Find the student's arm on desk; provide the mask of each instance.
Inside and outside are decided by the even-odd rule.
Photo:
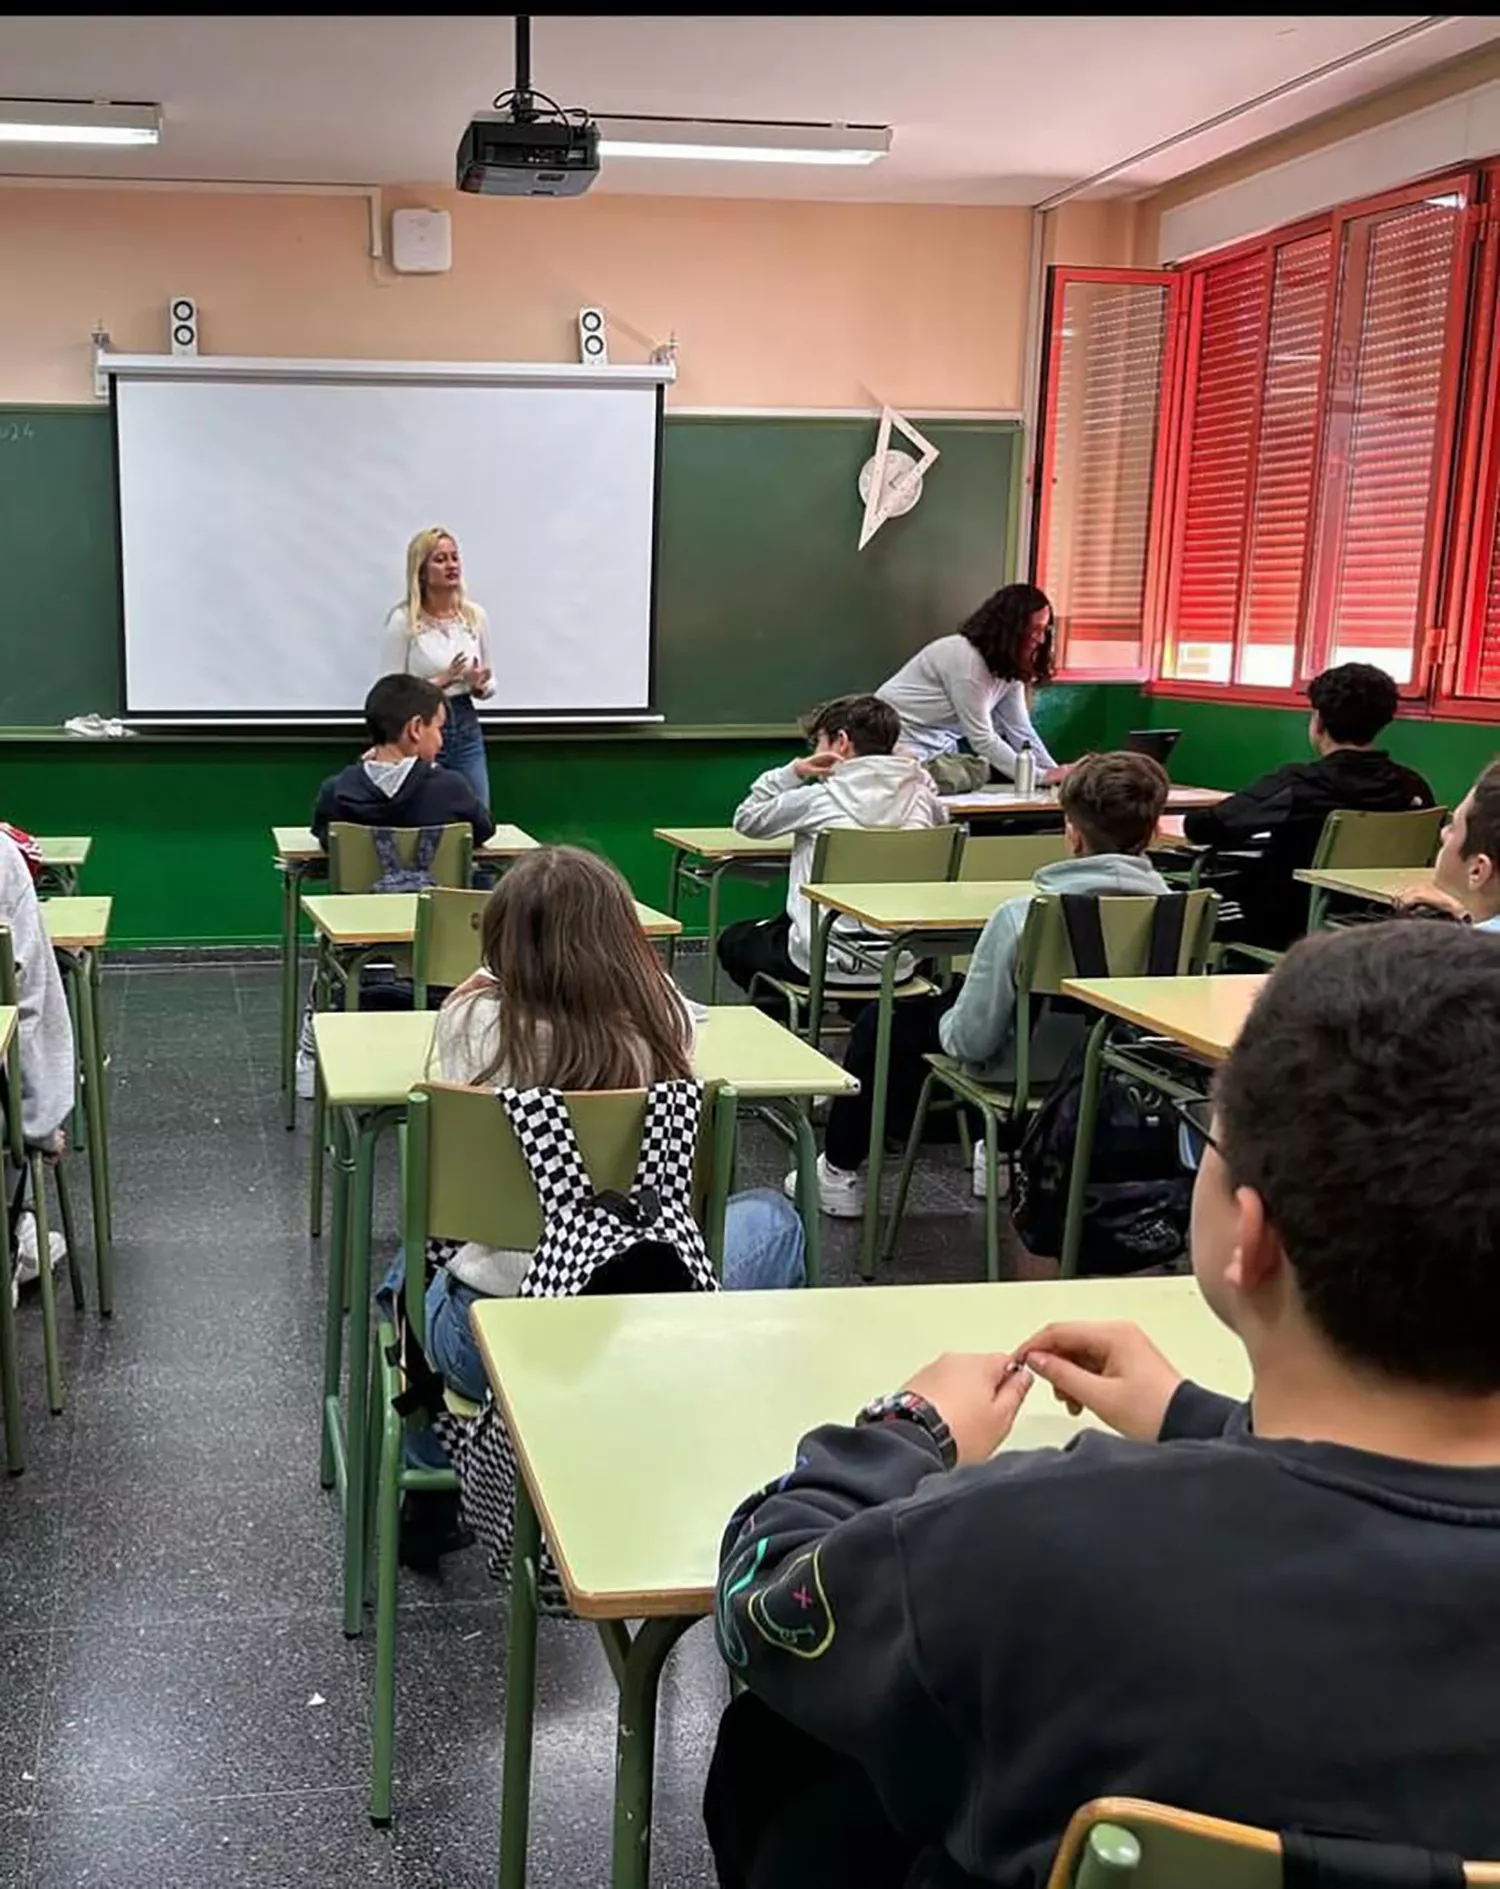
[[[776,838],[819,823],[817,816],[822,796],[820,781],[805,777],[795,761],[784,766],[770,769],[757,778],[745,799],[736,810],[733,820],[734,831],[746,837],[761,839]]]
[[[1221,848],[1244,847],[1285,820],[1291,805],[1291,784],[1283,776],[1286,770],[1277,770],[1213,807],[1189,810],[1183,817],[1183,834],[1190,843]]]

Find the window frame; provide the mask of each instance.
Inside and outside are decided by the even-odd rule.
[[[1171,397],[1177,378],[1175,349],[1182,284],[1180,273],[1173,269],[1131,269],[1051,264],[1047,271],[1040,381],[1042,404],[1034,455],[1028,472],[1033,498],[1027,566],[1039,588],[1046,589],[1045,553],[1051,516],[1053,480],[1048,474],[1055,445],[1060,376],[1052,370],[1060,354],[1067,287],[1076,282],[1162,287],[1167,295],[1157,408],[1157,428],[1142,589],[1140,659],[1134,666],[1108,669],[1059,665],[1058,681],[1149,683],[1157,665],[1151,588],[1155,541],[1162,527],[1161,486],[1165,468],[1164,441]]]

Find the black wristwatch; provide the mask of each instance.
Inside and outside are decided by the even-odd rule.
[[[873,1399],[856,1415],[856,1425],[895,1421],[913,1422],[924,1430],[938,1446],[945,1469],[953,1469],[957,1459],[957,1447],[950,1430],[938,1410],[926,1399],[914,1391],[904,1390]]]

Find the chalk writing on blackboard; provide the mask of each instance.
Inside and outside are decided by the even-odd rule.
[[[12,419],[0,421],[0,445],[9,445],[29,442],[34,436],[34,430],[30,420]]]

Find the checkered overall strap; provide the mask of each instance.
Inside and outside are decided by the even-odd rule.
[[[696,1082],[674,1079],[657,1084],[648,1093],[634,1187],[653,1187],[665,1205],[678,1205],[690,1211],[693,1180],[703,1105],[702,1089]]]
[[[545,1227],[555,1217],[574,1214],[593,1197],[593,1187],[562,1096],[556,1089],[541,1088],[522,1090],[507,1086],[496,1091],[532,1178]]]

